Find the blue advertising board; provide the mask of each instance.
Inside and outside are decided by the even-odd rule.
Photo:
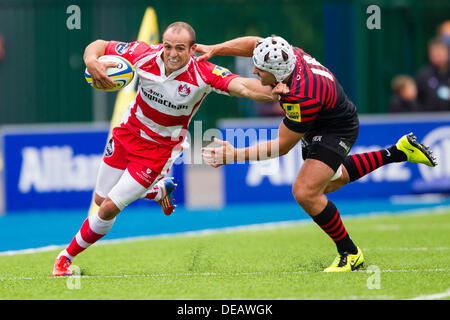
[[[45,125],[29,127],[4,127],[1,134],[3,150],[4,168],[3,178],[6,213],[34,209],[74,209],[89,208],[96,181],[98,168],[101,161],[110,125]],[[176,194],[177,204],[184,204],[183,180],[183,166],[174,165],[171,174],[178,184]],[[130,205],[155,205],[154,201],[140,200]]]
[[[432,115],[384,116],[362,117],[359,138],[349,153],[353,154],[382,149],[396,143],[402,135],[413,132],[419,141],[429,146],[437,157],[439,162],[437,167],[431,168],[421,164],[402,163],[390,164],[380,168],[360,179],[330,194],[330,199],[354,199],[387,198],[397,195],[408,195],[437,192],[446,193],[450,192],[450,114],[445,113]],[[258,162],[239,163],[222,167],[224,171],[224,179],[226,203],[265,202],[293,201],[292,192],[292,185],[303,162],[300,143],[286,155],[282,157]],[[220,128],[224,138],[235,146],[239,144],[248,146],[256,143],[256,139],[270,139],[276,137],[280,119],[256,121],[237,121],[229,120],[220,122]],[[241,138],[243,132],[246,138]],[[236,134],[236,127],[240,134]]]

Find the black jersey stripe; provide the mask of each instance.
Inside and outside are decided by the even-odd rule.
[[[330,105],[332,91],[331,88],[331,80],[327,78],[325,80],[327,84],[326,95],[324,102],[324,105],[327,109]]]
[[[309,115],[317,113],[322,109],[322,105],[320,104],[312,108],[306,109],[308,110],[302,109],[301,110],[302,118],[303,116],[304,115]]]
[[[306,74],[304,79],[305,91],[305,96],[312,97],[314,97],[313,93],[314,81],[315,80],[313,75],[308,65],[307,67],[306,65],[305,70]]]
[[[300,75],[301,75],[300,81],[297,92],[298,92],[299,95],[303,96],[307,96],[307,95],[309,88],[308,76],[306,64],[303,59],[300,59],[301,65],[301,71]]]
[[[318,115],[318,113],[316,113],[312,115],[307,117],[302,117],[301,121],[304,123],[307,122],[313,121]]]
[[[329,95],[327,103],[328,108],[329,107],[331,107],[333,98],[334,95],[336,94],[333,86],[334,82],[334,80],[329,80],[330,85],[329,86]]]
[[[327,97],[324,103],[326,108],[327,109],[331,107],[331,103],[333,98],[333,81],[327,78],[328,90]]]
[[[284,103],[285,102],[292,104],[299,103],[303,106],[304,105],[306,106],[312,104],[317,103],[316,99],[314,99],[307,97],[300,98],[298,97],[282,96],[280,102]]]
[[[333,93],[333,100],[331,102],[330,107],[333,108],[336,106],[337,94],[336,83],[334,80],[331,86]]]
[[[294,89],[293,95],[298,95],[299,93],[299,86],[300,78],[298,78],[299,73],[300,75],[300,70],[299,65],[297,62],[292,75],[291,84],[290,90]]]
[[[323,75],[318,75],[319,78],[320,76],[320,82],[319,80],[320,86],[319,98],[323,105],[325,101],[325,97],[326,83],[326,77],[322,76]]]

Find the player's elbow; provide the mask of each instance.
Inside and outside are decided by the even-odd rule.
[[[102,39],[98,39],[94,41],[93,40],[92,44],[103,45],[107,43],[107,41]]]
[[[94,51],[98,51],[105,50],[108,43],[107,41],[99,39],[97,39],[89,44],[85,49],[85,52]]]
[[[108,42],[104,40],[99,39],[90,43],[85,49],[83,57],[83,58],[86,64],[88,60],[93,58],[94,57],[98,57],[104,55],[105,53]]]

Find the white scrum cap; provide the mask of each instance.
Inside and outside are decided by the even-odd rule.
[[[273,74],[278,82],[285,80],[291,73],[294,69],[296,61],[292,47],[286,40],[278,36],[271,36],[260,41],[255,48],[253,52],[253,60],[255,67]]]

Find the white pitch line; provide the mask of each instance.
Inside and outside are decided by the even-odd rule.
[[[197,273],[188,272],[184,273],[168,273],[154,274],[114,275],[74,275],[74,277],[85,279],[94,279],[123,278],[147,278],[170,277],[189,277],[198,276],[202,277],[227,276],[251,276],[268,274],[272,274],[274,273],[269,271],[267,272],[259,272],[217,273],[213,272]],[[381,270],[382,273],[387,273],[430,272],[449,272],[450,268],[430,269],[395,270],[389,269]],[[69,277],[60,277],[56,278],[51,276],[46,276],[44,277],[0,277],[0,281],[34,280],[58,279],[63,278],[71,278]],[[283,275],[298,275],[303,274],[324,273],[321,271],[292,271],[290,272],[279,272]],[[359,271],[354,271],[357,273],[368,273],[364,269]]]
[[[447,291],[440,293],[428,295],[421,295],[417,297],[409,299],[406,300],[434,300],[441,299],[445,298],[450,297],[450,289],[447,290]]]
[[[214,230],[203,230],[201,231],[196,231],[174,234],[167,234],[151,236],[134,237],[117,239],[99,241],[93,245],[117,244],[138,241],[142,241],[159,238],[174,237],[189,237],[206,235],[210,235],[216,233]],[[6,251],[0,252],[0,256],[11,256],[25,254],[31,254],[43,252],[53,251],[64,248],[67,244],[63,245],[51,245],[43,247]],[[393,248],[379,247],[365,247],[363,251],[372,251],[376,250],[387,251],[443,251],[450,250],[450,247],[414,247],[410,248],[406,247]],[[232,232],[231,227],[226,230],[222,229],[218,232]],[[249,228],[246,230],[258,230],[255,228]],[[264,229],[271,229],[267,224]],[[237,232],[241,230],[242,228],[233,230]],[[276,226],[271,226],[274,228],[282,226],[280,225]],[[284,226],[288,226],[288,224],[284,222]],[[295,225],[298,223],[292,223],[290,225]]]

